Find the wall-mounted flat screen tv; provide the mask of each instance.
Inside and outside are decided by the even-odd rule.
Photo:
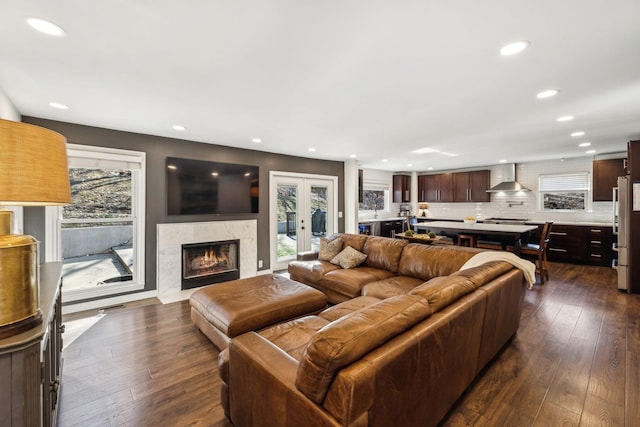
[[[254,214],[259,212],[258,204],[259,198],[259,166],[167,157],[166,162],[167,184],[167,215],[188,215],[211,214],[223,215],[230,214]]]

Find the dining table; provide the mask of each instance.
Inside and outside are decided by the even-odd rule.
[[[533,231],[537,229],[539,225],[533,225],[496,224],[477,222],[439,221],[431,221],[419,223],[413,225],[415,231],[421,230],[456,234],[458,233],[469,234],[477,236],[499,236],[508,240],[512,240],[515,254],[519,256],[523,238]]]

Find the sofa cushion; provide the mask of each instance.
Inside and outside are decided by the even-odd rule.
[[[349,246],[361,252],[362,252],[366,241],[368,237],[367,235],[354,234],[342,233],[336,233],[329,237],[330,241],[338,238],[342,238],[343,242],[343,249]]]
[[[300,362],[296,377],[296,387],[312,401],[321,404],[337,371],[350,364],[427,317],[431,314],[430,307],[424,299],[418,296],[402,295],[385,300],[341,318],[329,324],[312,337]]]
[[[329,323],[329,321],[321,317],[312,315],[289,321],[269,327],[259,332],[259,334],[287,353],[296,360],[300,360],[308,343],[312,336]]]
[[[483,285],[514,268],[510,263],[503,261],[491,261],[481,265],[457,271],[452,275],[466,277],[478,287]]]
[[[423,284],[418,286],[409,292],[410,295],[418,295],[424,298],[428,301],[433,312],[439,311],[446,307],[460,298],[474,291],[478,287],[470,280],[463,276],[458,276],[453,275],[449,276],[443,276],[434,278]]]
[[[337,255],[342,251],[343,241],[341,237],[335,238],[334,240],[330,240],[324,237],[320,237],[320,247],[318,255],[318,260],[329,261]]]
[[[393,273],[385,270],[363,266],[346,270],[340,268],[328,272],[319,281],[320,287],[324,289],[329,289],[333,292],[343,295],[349,298],[353,298],[360,296],[363,286],[368,283],[388,278],[394,275]]]
[[[390,298],[392,296],[408,294],[414,288],[424,283],[424,280],[407,276],[394,276],[389,278],[382,280],[366,284],[362,289],[361,294],[366,296],[370,296],[382,299]]]
[[[330,321],[334,321],[338,319],[354,312],[365,308],[381,301],[381,299],[368,296],[362,296],[347,300],[326,309],[319,313],[318,316]]]
[[[403,239],[394,239],[372,236],[367,239],[364,246],[363,251],[367,256],[366,263],[368,266],[378,268],[397,273],[400,261],[401,255],[405,246],[409,243]]]
[[[288,266],[288,271],[292,280],[295,280],[303,283],[316,285],[326,273],[333,270],[339,269],[340,267],[329,262],[317,260],[311,261],[292,261]]]
[[[447,276],[457,271],[472,257],[477,253],[483,251],[475,248],[433,246],[415,243],[411,243],[404,248],[400,262],[398,271],[398,275],[415,277],[426,281],[438,276]]]
[[[366,254],[360,252],[352,247],[349,246],[345,248],[338,254],[329,261],[333,264],[338,265],[344,269],[348,269],[356,267],[361,264],[366,260],[367,256]]]

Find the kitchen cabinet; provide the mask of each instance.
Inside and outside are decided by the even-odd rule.
[[[478,170],[480,171],[461,172],[452,174],[453,178],[453,202],[490,202],[490,194],[486,192],[490,185],[490,170]]]
[[[423,175],[423,191],[425,195],[425,199],[419,201],[430,202],[453,202],[453,183],[452,174],[448,173],[443,174]],[[420,186],[420,180],[418,182]]]
[[[359,222],[359,234],[387,237],[395,237],[395,234],[405,231],[406,221],[405,219],[380,219],[382,220],[363,221]]]
[[[570,225],[560,225],[554,224],[551,231],[548,249],[548,259],[554,261],[581,263],[584,258],[585,248],[584,243],[585,239],[582,227]]]
[[[418,202],[425,202],[427,201],[426,196],[426,175],[421,175],[417,176],[417,187],[418,195],[417,193]]]
[[[22,333],[0,340],[0,416],[0,426],[55,426],[57,422],[57,413],[62,366],[62,335],[64,328],[61,322],[62,310],[60,290],[62,263],[57,262],[43,264],[40,268],[40,286],[39,307],[42,312],[42,324]]]
[[[404,231],[404,227],[405,221],[403,220],[391,220],[387,221],[380,221],[380,235],[383,237],[395,237],[395,233],[400,233]]]
[[[548,257],[549,261],[570,262],[584,264],[606,266],[610,266],[612,257],[612,227],[608,226],[559,225],[554,224],[551,231],[548,252]]]
[[[593,160],[593,201],[612,201],[612,189],[617,186],[617,178],[626,174],[626,169],[625,167],[626,159],[618,158],[620,159],[615,159]]]
[[[611,266],[613,254],[612,248],[613,238],[612,227],[607,227],[589,226],[586,231],[586,263],[588,264],[606,266]]]
[[[407,175],[393,175],[393,203],[403,203],[410,202],[411,176]]]

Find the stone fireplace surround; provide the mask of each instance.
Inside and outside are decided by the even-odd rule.
[[[166,223],[157,225],[157,237],[156,276],[158,296],[162,304],[187,299],[197,288],[181,291],[182,269],[182,244],[238,239],[240,240],[240,278],[252,277],[257,275],[257,220],[233,220],[229,221],[194,222],[190,223]]]

